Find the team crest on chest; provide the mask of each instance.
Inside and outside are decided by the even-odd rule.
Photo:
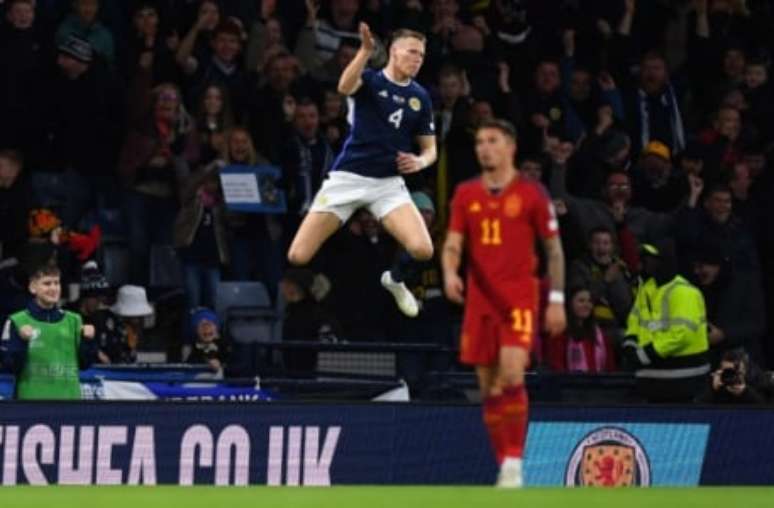
[[[504,208],[505,217],[514,218],[518,217],[522,209],[522,200],[519,196],[515,195],[510,195],[506,200]]]
[[[475,201],[469,205],[468,211],[472,213],[477,213],[481,211],[481,206],[479,202]]]
[[[421,107],[421,104],[420,100],[416,97],[411,97],[409,100],[409,105],[411,109],[415,111],[419,111]]]

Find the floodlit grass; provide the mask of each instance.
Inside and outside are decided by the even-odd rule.
[[[602,489],[544,489],[532,488],[516,491],[507,491],[481,487],[336,487],[330,488],[206,487],[4,487],[0,489],[0,506],[18,508],[34,507],[57,508],[153,508],[158,507],[207,508],[278,507],[301,508],[409,508],[413,507],[474,508],[520,507],[537,508],[639,508],[684,508],[737,506],[747,508],[774,507],[774,488],[689,488],[673,489],[655,488],[606,490]]]

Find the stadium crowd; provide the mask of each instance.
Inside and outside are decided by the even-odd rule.
[[[768,79],[774,47],[774,2],[765,0],[252,0],[4,0],[0,38],[0,320],[25,307],[29,267],[56,256],[65,283],[81,283],[80,300],[71,304],[97,328],[98,363],[133,362],[142,343],[145,288],[154,289],[164,251],[181,264],[185,300],[177,333],[191,359],[220,369],[227,354],[217,346],[216,288],[221,281],[261,280],[272,298],[285,300],[285,340],[407,341],[455,346],[461,312],[445,299],[439,262],[428,262],[411,286],[423,306],[417,319],[402,317],[379,284],[379,275],[396,254],[396,246],[366,210],[357,213],[306,269],[287,268],[284,252],[347,136],[347,103],[335,90],[339,75],[358,49],[358,23],[365,20],[382,43],[372,64],[383,64],[390,31],[404,26],[428,35],[426,59],[418,80],[433,93],[439,151],[436,165],[406,180],[437,244],[443,241],[454,186],[480,173],[474,150],[476,125],[489,118],[506,118],[518,127],[518,164],[522,177],[542,181],[553,199],[567,261],[567,332],[557,339],[537,341],[535,365],[552,371],[602,373],[632,367],[624,344],[646,257],[675,255],[672,269],[700,290],[706,309],[706,330],[713,367],[744,364],[745,372],[774,366],[774,344],[767,316],[774,315],[774,179],[774,89]],[[278,184],[288,199],[284,215],[236,213],[225,204],[218,172],[230,164],[269,164],[282,168]],[[110,245],[125,245],[130,266],[125,274],[103,273],[88,259],[113,268]],[[286,359],[297,369],[313,369],[314,361],[302,355]],[[106,306],[116,292],[106,278],[124,285],[112,310]]]

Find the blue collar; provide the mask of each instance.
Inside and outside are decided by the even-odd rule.
[[[45,309],[39,305],[37,303],[34,298],[28,303],[27,309],[35,320],[44,322],[53,323],[61,321],[64,317],[62,310],[57,307],[49,309]]]

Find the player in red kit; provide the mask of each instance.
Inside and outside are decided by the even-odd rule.
[[[564,262],[557,222],[551,202],[541,185],[523,179],[513,163],[516,152],[516,133],[512,125],[502,119],[482,123],[476,133],[476,154],[483,171],[481,177],[458,185],[453,199],[450,224],[442,255],[446,294],[450,300],[465,305],[460,354],[462,362],[475,366],[483,402],[483,418],[500,467],[497,485],[504,487],[520,487],[522,483],[522,456],[526,437],[528,400],[524,380],[534,333],[537,329],[538,304],[539,300],[535,241],[538,236],[546,247],[551,288],[544,326],[552,337],[565,329],[564,294]],[[458,272],[465,251],[468,280],[464,283]]]

